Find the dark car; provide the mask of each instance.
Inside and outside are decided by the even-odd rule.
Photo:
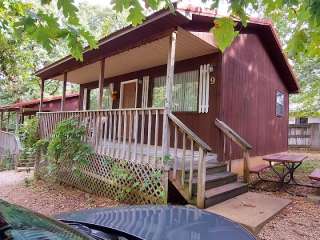
[[[52,219],[18,206],[0,200],[0,239],[26,239],[30,240],[37,239],[41,240],[48,239],[60,240],[61,239],[91,239],[124,240],[128,239],[157,240],[230,240],[234,239],[239,240],[253,240],[256,238],[241,226],[223,217],[213,214],[191,207],[169,206],[136,206],[105,209],[93,209],[70,213],[61,214],[55,217],[59,220]]]

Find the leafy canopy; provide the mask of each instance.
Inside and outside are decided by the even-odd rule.
[[[55,1],[49,0],[41,0],[41,5],[39,6],[31,2],[27,2],[22,0],[2,0],[0,3],[0,35],[9,40],[18,40],[21,36],[26,37],[42,45],[46,50],[51,51],[55,45],[62,39],[65,39],[72,55],[77,59],[82,60],[82,52],[84,45],[89,45],[90,48],[96,48],[96,41],[92,34],[83,27],[80,23],[78,13],[78,9],[73,0],[59,0]],[[55,5],[62,17],[58,17],[49,7],[51,5]]]
[[[34,74],[35,71],[65,56],[70,53],[67,40],[62,38],[57,41],[49,52],[40,44],[29,37],[22,33],[19,37],[13,34],[0,34],[0,105],[6,105],[21,100],[25,100],[39,98],[40,88],[40,84],[39,80]],[[92,5],[85,3],[79,3],[77,13],[80,17],[80,23],[83,28],[88,29],[95,38],[100,38],[114,31],[127,25],[126,18],[126,12],[122,14],[116,14],[111,8]],[[62,90],[61,85],[58,81],[48,80],[45,86],[45,97],[55,95],[61,94]],[[46,5],[45,11],[54,15],[62,21],[64,17],[58,8],[54,4]],[[34,10],[44,8],[38,0],[28,0],[31,3]],[[68,86],[68,92],[78,91],[77,86]]]
[[[218,46],[223,51],[229,46],[237,35],[237,31],[231,20],[237,19],[244,26],[246,26],[250,13],[259,11],[266,15],[280,14],[285,14],[286,18],[286,22],[290,23],[293,30],[292,34],[288,36],[288,40],[287,50],[292,57],[297,57],[301,53],[311,56],[320,56],[320,0],[262,0],[258,1],[254,0],[243,0],[239,1],[227,0],[203,0],[204,4],[209,4],[212,9],[217,8],[222,2],[226,2],[228,7],[228,14],[226,18],[219,18],[214,21],[212,32],[215,34]],[[144,5],[143,7],[140,0],[113,0],[112,2],[115,9],[118,13],[128,9],[129,13],[127,20],[134,25],[141,23],[145,18],[145,14],[147,10],[152,11],[164,6],[169,7],[173,6],[170,0],[143,0]]]
[[[39,43],[49,51],[62,39],[67,40],[67,45],[72,55],[77,59],[82,60],[82,52],[84,45],[89,45],[90,48],[96,48],[96,41],[92,34],[82,26],[79,17],[79,11],[78,7],[73,0],[41,0],[41,7],[36,7],[30,2],[26,2],[22,0],[2,0],[0,3],[0,34],[6,37],[14,35],[17,39],[22,34]],[[244,0],[238,1],[228,0],[224,0],[228,5],[229,15],[225,18],[216,19],[212,30],[217,37],[217,44],[222,51],[226,49],[237,35],[237,31],[235,30],[231,19],[238,19],[245,27],[248,20],[248,15],[253,11],[257,11],[263,9],[263,12],[268,15],[276,14],[280,12],[285,13],[287,21],[291,24],[294,29],[293,33],[289,36],[287,49],[291,56],[295,56],[300,54],[301,52],[310,56],[320,56],[320,1],[316,0],[262,0],[258,1],[252,0]],[[163,7],[173,7],[171,1],[167,0],[112,0],[113,9],[118,12],[128,12],[127,21],[132,23],[134,26],[140,24],[145,18],[145,14]],[[210,4],[211,8],[217,8],[222,0],[203,0],[204,3]],[[61,18],[51,11],[47,11],[52,4],[56,7],[57,11],[63,17]]]

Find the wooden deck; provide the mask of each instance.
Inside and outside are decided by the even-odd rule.
[[[146,144],[137,144],[136,153],[134,148],[128,142],[124,143],[121,140],[120,147],[118,144],[111,141],[106,141],[101,145],[95,146],[94,141],[88,141],[88,143],[94,147],[95,152],[102,155],[111,155],[112,157],[119,158],[130,161],[136,161],[140,163],[145,163],[154,162],[156,166],[157,166],[161,159],[163,154],[161,146],[150,145]],[[194,157],[193,163],[195,170],[198,164],[199,158],[199,151],[192,151],[188,149],[185,150],[185,156],[184,151],[181,147],[176,149],[171,147],[169,149],[169,153],[170,157],[167,161],[171,162],[171,168],[173,168],[173,163],[176,162],[178,170],[181,170],[181,166],[184,158],[185,162],[185,168],[187,171],[190,167],[190,162]],[[209,153],[205,155],[205,159],[206,163],[217,163],[217,155],[213,153]],[[175,157],[177,161],[173,161]]]

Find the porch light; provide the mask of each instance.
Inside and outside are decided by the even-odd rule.
[[[118,96],[118,91],[112,91],[111,95],[112,101],[113,101],[117,100]]]

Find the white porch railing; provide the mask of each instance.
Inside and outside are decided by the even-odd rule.
[[[65,119],[73,118],[86,127],[87,133],[84,140],[92,146],[96,153],[109,156],[113,158],[122,159],[139,163],[146,164],[154,168],[164,167],[168,167],[172,169],[171,179],[173,180],[175,185],[187,200],[192,202],[196,195],[196,199],[198,207],[204,207],[206,172],[206,163],[212,157],[209,153],[212,149],[195,134],[182,122],[176,117],[170,113],[166,116],[163,108],[147,108],[143,109],[120,109],[89,111],[49,112],[42,112],[37,114],[40,120],[40,133],[42,138],[50,138],[56,127],[57,123]],[[169,131],[164,134],[163,125],[163,118],[168,116]],[[166,136],[169,149],[164,149],[162,144],[164,136]],[[197,190],[193,189],[196,184]]]
[[[138,163],[147,163],[153,167],[157,167],[163,165],[162,150],[161,151],[162,124],[161,124],[163,113],[163,109],[159,108],[149,108],[147,109],[119,109],[91,111],[80,111],[39,113],[40,123],[40,133],[42,138],[48,138],[52,135],[57,123],[65,119],[72,118],[79,120],[80,124],[86,126],[87,132],[85,141],[91,145],[98,154],[108,155],[112,157],[134,161]]]
[[[12,161],[12,166],[15,166],[21,150],[21,145],[19,140],[15,134],[3,131],[0,131],[0,162],[2,158],[8,155],[12,156],[13,162]]]
[[[15,134],[3,131],[0,131],[0,151],[1,153],[5,152],[18,155],[19,154],[21,149],[21,145],[19,140],[16,136]]]

